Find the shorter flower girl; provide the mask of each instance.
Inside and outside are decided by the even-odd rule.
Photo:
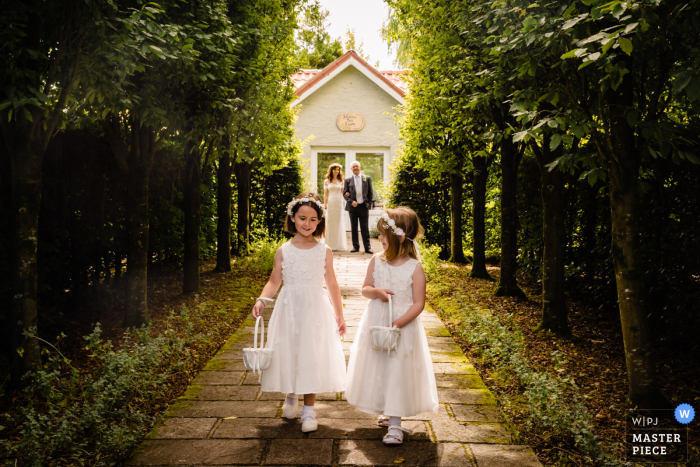
[[[411,416],[430,411],[437,412],[439,403],[427,338],[420,317],[425,304],[426,278],[420,263],[416,238],[424,232],[414,211],[405,207],[387,210],[378,222],[379,238],[385,250],[381,255],[377,254],[370,261],[362,290],[362,295],[370,300],[359,325],[356,338],[351,347],[348,368],[348,388],[346,392],[347,401],[363,412],[381,415],[378,424],[389,427],[383,440],[385,444],[403,444],[403,432],[411,432],[401,426],[401,417]],[[373,349],[370,332],[371,326],[387,326],[389,319],[394,326],[402,329],[397,349],[392,353]],[[393,302],[393,316],[388,316],[390,294]]]
[[[287,393],[287,397],[283,406],[283,415],[287,418],[295,418],[298,410],[298,394],[304,394],[304,406],[301,412],[302,432],[317,430],[316,414],[313,409],[316,393],[344,392],[346,384],[346,366],[340,336],[345,334],[346,328],[343,316],[340,290],[334,273],[332,252],[327,246],[316,241],[324,235],[325,222],[322,204],[315,193],[305,191],[288,204],[285,230],[296,235],[291,240],[280,247],[275,254],[273,271],[253,309],[253,315],[256,319],[264,310],[264,300],[268,300],[275,294],[283,280],[285,284],[279,294],[270,320],[268,338],[265,348],[274,350],[269,367],[262,372],[261,385],[262,391]],[[328,292],[323,287],[324,281]]]

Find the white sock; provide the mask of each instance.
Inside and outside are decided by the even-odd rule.
[[[296,405],[298,401],[297,395],[295,394],[290,394],[292,393],[288,394],[287,393],[286,403],[289,405]]]
[[[313,410],[314,406],[303,405],[302,413],[306,413],[313,412]]]
[[[389,425],[392,426],[401,426],[401,417],[394,416],[390,416],[389,419]]]

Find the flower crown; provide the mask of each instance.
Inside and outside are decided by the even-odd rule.
[[[397,226],[396,225],[394,220],[389,217],[388,212],[384,211],[381,217],[385,222],[384,228],[390,228],[395,235],[400,236],[405,236],[405,234],[403,230]]]
[[[302,197],[304,198],[296,198],[291,201],[287,206],[287,214],[291,216],[293,207],[297,204],[300,203],[314,202],[319,208],[323,209],[323,203],[317,200],[312,199],[314,198]],[[326,215],[326,210],[323,210],[323,217],[327,216]]]
[[[421,259],[418,242],[416,240],[411,238],[407,237],[405,233],[400,227],[396,226],[395,221],[389,217],[388,213],[385,210],[380,218],[385,222],[384,228],[390,228],[395,235],[400,236],[405,236],[405,238],[413,243],[415,247],[419,263]]]
[[[342,166],[338,163],[333,163],[329,165],[329,168],[338,167],[342,169]]]

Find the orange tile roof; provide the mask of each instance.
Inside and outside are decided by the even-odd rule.
[[[380,76],[393,87],[397,88],[402,97],[407,92],[408,88],[407,84],[402,78],[407,72],[407,70],[389,70],[381,71],[377,70],[360,57],[355,51],[351,50],[322,70],[316,69],[303,69],[291,75],[291,79],[295,87],[295,93],[299,95],[307,90],[308,86],[305,86],[309,80],[313,81],[317,74],[321,73],[326,74],[338,66],[350,56],[355,56],[364,65],[368,68],[376,75]],[[312,86],[316,83],[308,83]]]

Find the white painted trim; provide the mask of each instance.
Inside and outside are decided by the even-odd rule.
[[[309,90],[305,92],[297,99],[291,103],[291,107],[296,106],[340,73],[350,66],[354,66],[359,71],[402,105],[405,104],[404,98],[377,76],[370,72],[363,64],[353,57],[352,56],[330,73],[320,78],[320,82],[314,83]]]

